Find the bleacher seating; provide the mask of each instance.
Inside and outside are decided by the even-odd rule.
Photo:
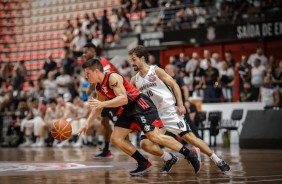
[[[102,16],[104,8],[107,8],[109,14],[111,14],[114,7],[120,7],[120,0],[100,0],[96,1],[90,0],[52,0],[48,1],[28,0],[1,0],[0,9],[0,49],[2,52],[0,56],[0,62],[16,62],[21,59],[26,60],[28,70],[31,70],[30,75],[31,73],[30,79],[35,80],[38,74],[36,71],[40,70],[42,66],[47,52],[52,51],[55,60],[60,60],[62,55],[61,50],[64,45],[62,38],[67,19],[73,20],[78,17],[82,18],[85,13],[90,13],[94,12],[98,16]],[[130,20],[137,20],[145,16],[145,12],[140,13],[135,13],[130,16]],[[111,42],[110,36],[106,41]],[[101,33],[99,33],[99,38],[101,38]]]

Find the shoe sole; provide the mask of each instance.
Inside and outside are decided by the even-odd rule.
[[[179,159],[180,158],[176,157],[177,159],[175,163],[173,164],[169,171],[165,171],[159,173],[163,174],[168,174],[173,167],[179,160]]]
[[[98,159],[102,159],[113,158],[112,154],[111,156],[93,156],[93,158]]]
[[[199,148],[195,147],[196,148],[192,148],[193,152],[195,152],[197,155],[198,161],[199,159],[199,164],[200,166],[198,171],[194,173],[197,174],[200,172],[201,168],[201,152]],[[197,152],[194,151],[195,149],[196,151]]]
[[[152,170],[152,165],[145,170],[141,172],[135,173],[130,173],[131,176],[139,176],[143,175],[148,172]]]

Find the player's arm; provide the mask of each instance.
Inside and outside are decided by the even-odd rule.
[[[126,90],[123,84],[124,82],[122,76],[121,76],[118,74],[114,73],[110,75],[109,80],[109,87],[114,90],[112,91],[115,93],[116,97],[110,100],[102,102],[104,103],[103,106],[106,107],[119,107],[127,104],[128,102],[128,100]]]
[[[156,67],[155,70],[156,73],[159,78],[166,84],[170,87],[171,87],[175,95],[178,107],[179,114],[181,115],[185,114],[185,109],[183,105],[183,102],[180,88],[173,78],[164,71],[163,69],[159,68]]]
[[[94,99],[90,99],[89,102],[90,106],[96,108],[115,107],[119,107],[127,104],[128,102],[128,100],[125,88],[123,84],[123,77],[118,74],[115,73],[111,74],[108,80],[109,80],[109,86],[113,91],[114,92],[116,97],[110,100],[107,100],[102,102],[99,100]]]
[[[98,101],[102,102],[105,101],[105,97],[100,93],[97,90],[97,94],[96,99],[93,98],[89,99],[88,104],[89,102],[89,113],[88,113],[89,115],[85,124],[85,126],[80,129],[77,134],[80,135],[84,133],[85,135],[88,129],[89,129],[96,118],[100,116],[103,109],[104,108],[91,108],[91,104],[90,106],[91,101]]]
[[[134,86],[136,86],[136,82],[135,84],[136,79],[136,75],[132,77],[130,81],[130,83]]]

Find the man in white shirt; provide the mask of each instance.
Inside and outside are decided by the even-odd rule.
[[[268,60],[267,57],[264,56],[263,52],[263,48],[261,47],[257,47],[256,52],[256,53],[250,55],[248,60],[248,64],[250,64],[253,68],[256,59],[259,59],[260,60],[262,65],[265,66],[268,64]]]
[[[213,58],[211,58],[211,55],[209,50],[204,50],[203,55],[204,55],[204,59],[202,60],[201,60],[200,64],[201,65],[199,66],[205,70],[208,68],[208,64],[207,63],[209,58],[211,61],[212,66],[214,66],[215,62]]]
[[[71,82],[71,78],[70,75],[65,74],[65,72],[64,68],[60,68],[60,73],[61,75],[56,78],[56,81],[58,89],[58,94],[63,95],[67,93],[69,93],[69,89],[68,87]]]

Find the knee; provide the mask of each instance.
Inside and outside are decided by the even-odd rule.
[[[110,140],[113,145],[117,147],[119,147],[119,146],[122,142],[122,140],[116,136],[115,135],[111,135],[111,139]]]
[[[197,139],[199,139],[197,137],[186,134],[187,135],[184,135],[183,139],[186,140],[187,140],[187,142],[193,145],[197,143]]]
[[[146,135],[149,140],[155,144],[164,145],[162,143],[162,139],[160,135],[161,134],[151,133],[148,135]]]
[[[148,149],[147,141],[146,140],[142,140],[140,143],[141,150],[142,149],[145,151],[149,150]]]

